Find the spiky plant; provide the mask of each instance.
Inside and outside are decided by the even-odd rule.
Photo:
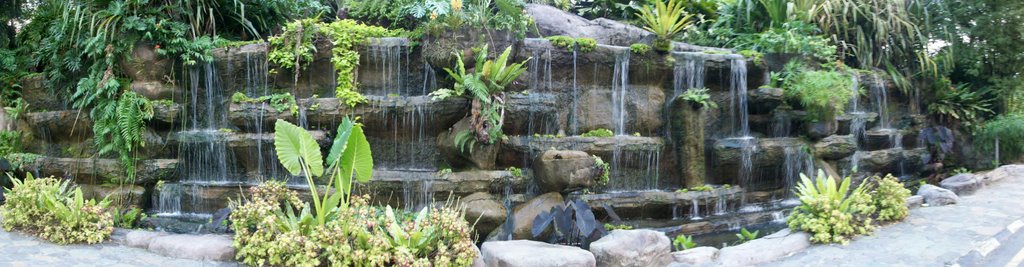
[[[657,37],[654,43],[653,47],[660,51],[668,51],[670,48],[670,43],[673,36],[691,24],[691,18],[695,15],[687,13],[684,9],[685,5],[678,0],[668,0],[667,3],[659,1],[655,3],[655,7],[649,6],[644,6],[639,11],[638,16],[644,24],[644,29],[653,32]]]

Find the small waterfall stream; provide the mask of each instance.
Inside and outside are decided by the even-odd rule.
[[[614,131],[616,135],[629,135],[626,126],[627,119],[626,102],[628,101],[629,87],[629,67],[631,50],[627,49],[620,49],[617,53],[615,61],[611,86],[612,96],[612,113],[613,124],[615,128]]]

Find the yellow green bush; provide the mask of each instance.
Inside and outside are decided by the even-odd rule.
[[[99,243],[107,239],[113,230],[113,220],[111,214],[107,212],[108,201],[85,200],[81,189],[71,184],[69,180],[62,181],[52,177],[36,179],[30,173],[24,180],[12,179],[14,186],[10,189],[6,189],[6,203],[0,207],[0,214],[3,228],[8,231],[17,230],[32,234],[49,241],[60,244],[87,243],[92,244]]]

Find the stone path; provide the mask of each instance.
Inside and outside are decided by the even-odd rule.
[[[174,267],[197,266],[238,266],[237,263],[214,262],[210,261],[205,262],[172,258],[155,254],[142,249],[128,247],[108,242],[101,245],[73,245],[61,246],[19,233],[6,232],[0,228],[0,266],[105,266],[163,266]]]
[[[879,227],[872,236],[857,237],[847,245],[815,245],[801,252],[765,266],[947,266],[956,264],[960,257],[972,251],[985,246],[987,240],[998,234],[1015,221],[1024,217],[1024,167],[1012,168],[1012,174],[980,189],[972,195],[962,196],[958,204],[938,207],[923,207],[911,210],[909,218],[900,223]]]

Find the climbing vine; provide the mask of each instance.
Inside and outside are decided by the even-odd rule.
[[[341,20],[329,23],[318,22],[315,18],[299,20],[286,24],[283,31],[280,35],[269,38],[270,48],[268,59],[272,62],[284,68],[293,69],[296,81],[299,75],[299,71],[313,60],[313,55],[316,50],[316,42],[323,40],[329,41],[333,47],[331,61],[337,76],[336,96],[350,106],[366,102],[366,97],[356,91],[357,87],[354,73],[359,63],[359,52],[355,50],[356,46],[365,43],[367,38],[394,36],[400,33],[380,27],[364,25],[353,20]]]

